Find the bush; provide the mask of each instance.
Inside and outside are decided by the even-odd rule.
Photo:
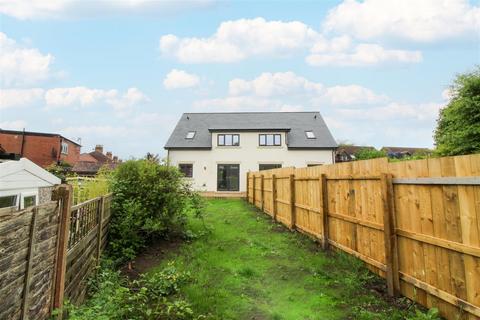
[[[102,167],[94,178],[89,178],[74,176],[66,178],[68,184],[72,185],[73,191],[73,198],[74,204],[76,204],[101,196],[105,195],[109,193],[109,182],[111,174],[111,170],[106,167]]]
[[[355,154],[355,160],[364,160],[378,158],[387,157],[387,156],[386,152],[379,150],[367,148],[363,148]]]
[[[132,259],[139,250],[153,240],[182,235],[187,221],[187,213],[193,210],[197,216],[201,211],[201,201],[198,195],[191,191],[189,186],[177,168],[166,166],[153,161],[143,160],[130,160],[119,165],[112,176],[110,189],[113,193],[112,208],[112,218],[110,228],[109,251],[113,258],[120,262]]]
[[[131,281],[121,275],[118,271],[114,271],[109,267],[101,269],[93,280],[89,287],[93,292],[86,304],[76,307],[67,303],[66,310],[70,320],[111,319],[169,319],[176,320],[199,319],[203,317],[195,315],[188,302],[176,296],[180,285],[189,280],[189,274],[179,272],[173,263],[169,263],[164,270],[148,275],[142,275],[139,280]]]

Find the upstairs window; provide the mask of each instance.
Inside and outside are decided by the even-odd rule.
[[[219,134],[217,137],[217,145],[220,146],[239,146],[240,142],[239,141],[239,134]]]
[[[306,134],[307,139],[315,139],[316,137],[313,131],[305,131],[305,136]]]
[[[196,133],[195,131],[189,131],[186,136],[186,139],[193,139]]]
[[[259,145],[262,146],[281,146],[281,135],[279,134],[260,134],[259,137]]]
[[[64,142],[62,142],[61,145],[61,153],[64,154],[68,154],[68,143]]]
[[[193,164],[189,163],[191,164],[179,164],[179,169],[183,174],[184,176],[188,178],[192,178],[193,176]]]

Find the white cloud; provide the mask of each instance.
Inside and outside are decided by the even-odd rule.
[[[174,89],[194,87],[198,85],[200,81],[199,77],[194,74],[190,74],[182,70],[172,69],[166,76],[163,82],[166,89],[170,90]]]
[[[162,54],[172,56],[184,63],[198,63],[215,62],[226,63],[239,61],[251,56],[268,55],[284,55],[296,50],[309,47],[319,37],[318,33],[303,23],[298,21],[287,22],[277,21],[267,21],[261,17],[253,19],[244,19],[222,22],[214,34],[206,38],[179,38],[173,34],[161,36],[159,48]]]
[[[326,103],[337,105],[368,104],[378,103],[387,101],[388,97],[384,95],[380,95],[367,88],[357,85],[336,86],[328,87],[318,82],[311,81],[292,72],[284,72],[270,73],[266,72],[251,80],[239,79],[241,78],[234,79],[229,82],[229,94],[231,97],[248,95],[256,97],[266,97],[289,96],[285,98],[297,98],[304,101],[309,100],[316,105],[323,105]],[[238,101],[231,98],[229,101]],[[256,102],[263,101],[257,99]]]
[[[438,103],[408,104],[392,102],[385,106],[376,107],[364,109],[345,109],[345,108],[336,110],[337,114],[344,118],[359,120],[388,121],[408,120],[415,121],[433,121],[438,117],[438,113],[443,105]]]
[[[149,101],[149,100],[138,88],[130,88],[123,94],[114,89],[109,90],[97,89],[93,89],[85,87],[72,87],[68,88],[56,88],[47,90],[45,94],[45,101],[47,108],[66,107],[83,107],[101,104],[103,103],[111,106],[118,111],[124,111],[136,105]]]
[[[8,121],[0,122],[0,127],[1,129],[12,130],[22,130],[22,129],[27,127],[27,122],[22,120],[15,120],[13,121]]]
[[[360,39],[368,39],[392,36],[418,41],[434,41],[440,39],[455,37],[471,32],[478,32],[480,20],[480,7],[471,5],[465,0],[449,0],[445,1],[433,0],[366,0],[362,2],[354,0],[346,0],[331,10],[323,24],[324,30],[337,32],[343,34],[350,34]]]
[[[387,101],[388,97],[385,95],[379,95],[375,93],[371,90],[367,88],[357,85],[347,85],[345,86],[335,86],[327,88],[324,96],[331,104],[336,105],[347,105],[358,104],[362,103],[369,104],[383,102]]]
[[[313,53],[306,57],[306,62],[313,66],[329,66],[333,65],[338,66],[369,66],[389,62],[416,63],[422,61],[422,55],[420,51],[394,50],[386,49],[379,45],[375,44],[358,44],[351,52],[337,52]]]
[[[266,97],[276,95],[281,95],[301,93],[302,94],[307,93],[320,93],[323,88],[323,84],[312,82],[292,72],[278,72],[276,73],[263,73],[256,78],[250,81],[242,79],[234,79],[229,82],[229,91],[230,95],[239,95],[249,93],[259,96],[263,96]]]
[[[135,14],[152,15],[166,15],[185,10],[205,7],[215,3],[211,0],[189,0],[175,1],[171,0],[161,1],[129,0],[120,0],[114,1],[102,0],[94,1],[72,0],[17,0],[13,1],[9,0],[0,0],[0,12],[18,19],[55,19],[78,18],[106,15],[131,15]]]
[[[26,106],[35,104],[36,103],[42,102],[44,95],[44,90],[39,88],[34,88],[30,89],[0,89],[0,110],[9,108]]]
[[[0,77],[0,85],[9,87],[10,86],[20,86],[29,85],[48,79],[51,75],[50,67],[54,59],[54,57],[50,54],[42,54],[38,49],[32,48],[26,48],[20,45],[14,40],[10,38],[9,39],[5,33],[0,32],[0,68],[1,72]]]

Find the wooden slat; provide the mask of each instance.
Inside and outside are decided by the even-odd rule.
[[[31,283],[33,258],[36,234],[35,235],[37,222],[38,208],[34,208],[32,213],[32,217],[30,233],[30,241],[28,250],[27,261],[27,269],[26,269],[24,285],[22,307],[22,319],[28,319],[29,317],[28,311],[29,305],[30,293],[29,291]]]
[[[393,179],[393,184],[401,184],[422,185],[480,185],[480,177],[436,177],[430,178],[397,178]]]
[[[382,225],[358,219],[351,216],[329,212],[327,216],[331,217],[345,221],[364,226],[369,228],[378,230],[383,231],[383,227]]]

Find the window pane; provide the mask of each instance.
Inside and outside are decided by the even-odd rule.
[[[24,208],[29,208],[27,207],[35,206],[36,202],[36,196],[28,196],[24,197]]]
[[[189,133],[188,131],[186,138],[189,139],[193,139],[195,135],[195,131],[190,131]]]
[[[16,202],[17,196],[15,195],[11,196],[6,196],[0,197],[0,208],[15,206],[16,204]]]
[[[189,178],[193,177],[193,164],[179,164],[179,169],[184,175],[184,176]]]
[[[232,136],[230,133],[229,135],[225,135],[225,145],[230,146],[232,145]]]
[[[314,139],[315,137],[314,133],[312,132],[314,131],[306,131],[305,133],[307,138],[310,139]]]
[[[273,136],[272,134],[268,134],[267,137],[267,144],[268,146],[272,146],[273,144]]]
[[[233,135],[233,144],[234,146],[238,146],[239,144],[239,135]]]
[[[260,138],[259,143],[261,146],[266,145],[266,138],[264,134],[259,135]]]
[[[225,136],[223,135],[218,135],[218,145],[225,145]]]
[[[278,146],[281,145],[281,135],[277,134],[275,135],[274,136],[274,145]]]

